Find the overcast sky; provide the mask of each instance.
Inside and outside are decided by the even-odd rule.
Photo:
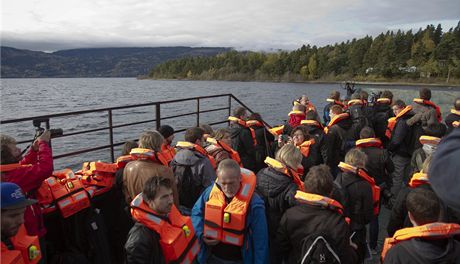
[[[2,23],[1,28],[2,45],[33,50],[50,51],[73,48],[98,47],[105,47],[208,46],[233,47],[239,50],[262,50],[279,49],[292,50],[306,44],[322,46],[368,35],[375,36],[380,33],[396,29],[417,29],[428,24],[442,24],[444,30],[455,27],[460,19],[460,0],[229,0],[86,0],[1,0]]]

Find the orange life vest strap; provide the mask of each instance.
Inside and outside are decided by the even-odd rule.
[[[296,193],[295,197],[298,202],[303,203],[320,206],[331,209],[337,212],[342,215],[343,215],[343,206],[337,201],[331,198],[324,196],[323,196],[316,194],[308,193],[297,190]]]
[[[18,163],[13,163],[15,164],[8,164],[0,165],[0,172],[7,172],[15,170],[19,168],[29,167],[33,166],[30,164],[22,165]]]
[[[337,105],[342,106],[340,107],[344,108],[347,106],[341,102],[342,101],[331,99],[332,98],[327,98],[329,99],[325,99],[327,100],[325,101],[332,102]]]
[[[230,121],[235,122],[241,125],[242,126],[247,127],[247,126],[245,121],[236,117],[230,116],[228,117],[228,121]]]
[[[257,120],[250,120],[246,121],[247,126],[251,126],[264,127],[264,124],[261,122]]]
[[[412,189],[413,188],[417,187],[423,184],[429,184],[428,174],[421,172],[417,172],[419,173],[414,173],[409,183],[409,185]]]
[[[419,140],[421,144],[438,145],[440,143],[441,139],[441,138],[430,136],[422,135],[419,139]]]
[[[297,146],[303,155],[303,156],[307,158],[309,157],[310,149],[311,145],[315,144],[315,142],[314,138],[310,138],[312,139],[303,142],[298,146]]]
[[[130,163],[128,162],[135,160],[130,156],[132,155],[123,155],[125,156],[121,156],[117,158],[116,163],[118,168],[123,168],[125,167],[127,163]]]
[[[163,143],[161,147],[161,152],[163,156],[166,160],[168,164],[172,161],[176,153],[174,148],[171,146],[167,144]]]
[[[378,103],[376,104],[389,105],[390,105],[392,101],[390,100],[392,99],[386,98],[378,98],[376,102]]]
[[[363,148],[372,147],[383,148],[381,140],[377,138],[367,138],[363,139],[357,140],[355,144],[357,148]]]
[[[284,129],[284,125],[280,126],[277,126],[270,129],[269,130],[269,131],[272,135],[277,136],[281,135]]]
[[[433,107],[436,111],[438,121],[441,122],[442,120],[442,116],[441,112],[440,107],[435,104],[431,101],[430,100],[426,100],[418,98],[414,98],[413,101],[419,104],[427,105],[428,106]]]
[[[161,164],[165,166],[168,166],[168,162],[166,157],[160,152],[155,151],[150,149],[142,148],[133,148],[130,153],[131,157],[135,160],[150,160],[157,163]]]
[[[460,224],[450,223],[435,222],[429,224],[413,227],[404,228],[396,231],[392,238],[385,239],[384,247],[382,251],[382,259],[383,261],[389,249],[398,243],[402,241],[409,240],[415,238],[423,238],[440,239],[460,235]]]
[[[406,114],[410,112],[412,110],[412,106],[411,105],[407,105],[396,117],[392,117],[388,119],[387,129],[386,130],[385,134],[388,139],[391,139],[392,133],[398,120]]]
[[[269,157],[267,156],[264,162],[270,167],[282,173],[288,177],[291,177],[299,189],[299,190],[304,191],[304,184],[300,177],[298,172],[277,160]]]
[[[199,145],[184,141],[178,141],[176,145],[177,148],[182,149],[180,148],[185,148],[189,149],[193,151],[197,151],[199,153],[203,155],[209,159],[213,168],[216,169],[216,164],[215,160],[212,156],[208,154],[204,148],[200,146]]]
[[[322,124],[319,122],[315,120],[301,120],[301,125],[314,126],[319,128],[322,129],[324,128]]]
[[[347,105],[349,106],[354,105],[364,105],[364,104],[363,100],[359,99],[354,99],[349,101],[348,101]]]
[[[334,125],[341,121],[346,119],[349,118],[349,114],[347,113],[343,113],[338,115],[337,115],[333,117],[327,126],[327,127],[324,128],[324,132],[327,134],[330,128]]]
[[[242,166],[242,165],[240,157],[237,151],[234,150],[228,145],[222,141],[221,140],[217,140],[213,138],[209,137],[208,139],[207,137],[207,142],[220,147],[229,153],[231,157],[231,159],[235,160],[240,166],[241,168]]]
[[[290,112],[289,111],[288,116],[290,116],[294,115],[301,116],[305,117],[305,112],[296,110],[294,110]]]

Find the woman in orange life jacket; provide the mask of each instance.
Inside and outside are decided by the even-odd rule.
[[[455,128],[456,128],[460,127],[460,97],[457,97],[455,100],[454,104],[454,108],[450,110],[450,113],[446,116],[445,120],[446,126],[447,124],[447,134],[449,134]]]
[[[172,170],[165,164],[160,161],[156,161],[144,159],[130,161],[126,166],[123,173],[123,190],[127,204],[129,204],[141,191],[146,181],[151,177],[158,177],[162,176],[168,178],[174,182],[175,179]],[[161,152],[161,145],[164,141],[163,136],[157,131],[146,131],[140,136],[138,144],[139,144],[139,148],[148,149],[157,152]],[[176,186],[173,184],[173,189],[175,204],[179,204],[179,198]]]
[[[273,263],[278,263],[280,256],[277,256],[274,249],[277,247],[276,234],[280,220],[285,211],[296,203],[294,197],[297,190],[303,190],[303,184],[297,171],[301,165],[302,155],[299,149],[292,144],[285,144],[275,155],[275,160],[267,157],[266,162],[268,166],[257,173],[257,183],[256,187],[257,193],[264,199],[269,232],[270,252],[270,258]]]
[[[209,144],[205,149],[208,154],[212,156],[215,160],[217,166],[222,160],[227,159],[231,159],[231,154],[227,151],[218,145],[213,144]],[[221,141],[229,146],[231,146],[231,139],[230,132],[225,128],[221,128],[216,131],[214,135],[214,139]]]
[[[302,175],[301,177],[302,181],[305,180],[305,176],[310,168],[321,163],[319,161],[320,154],[318,145],[316,143],[315,138],[310,136],[308,132],[306,126],[300,125],[292,130],[291,135],[293,143],[302,153],[302,162],[301,162],[303,169]]]
[[[421,189],[414,189],[407,196],[406,203],[409,218],[414,227],[406,228],[398,230],[392,237],[386,239],[382,253],[383,264],[391,264],[402,263],[406,264],[419,263],[458,263],[460,256],[460,242],[452,237],[460,235],[460,225],[451,223],[440,222],[439,217],[441,210],[441,206],[438,198],[433,191]]]
[[[274,136],[268,131],[263,122],[261,115],[258,113],[252,113],[246,122],[247,125],[254,130],[255,136],[257,143],[255,149],[256,168],[255,171],[256,172],[266,167],[266,165],[264,161],[267,156],[273,157],[272,151],[272,145],[274,141]]]
[[[153,264],[162,263],[193,263],[199,251],[199,244],[196,238],[194,229],[190,218],[182,215],[174,204],[174,200],[172,188],[174,186],[174,182],[167,178],[161,177],[152,177],[147,180],[142,191],[131,203],[131,213],[136,223],[130,231],[125,247],[126,251],[126,264],[141,263],[149,263]]]

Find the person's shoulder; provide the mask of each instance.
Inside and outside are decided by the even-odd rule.
[[[254,192],[251,198],[250,205],[250,207],[254,209],[254,208],[261,207],[259,206],[265,207],[264,201],[263,200],[260,196],[260,195],[255,192]]]
[[[411,255],[409,251],[412,247],[411,242],[411,240],[406,240],[408,241],[403,241],[393,246],[387,253],[384,260],[384,263],[408,263],[409,260]]]

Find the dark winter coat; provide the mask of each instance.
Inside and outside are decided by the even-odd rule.
[[[390,189],[392,185],[391,173],[394,171],[394,165],[387,150],[382,148],[374,147],[366,147],[364,148],[360,148],[367,156],[367,160],[365,168],[369,175],[374,178],[377,185],[381,185],[385,183],[387,189]]]
[[[353,131],[351,130],[352,124],[352,119],[344,119],[339,122],[331,127],[326,135],[325,140],[325,147],[326,155],[322,158],[325,158],[324,163],[332,169],[336,168],[340,161],[343,161],[347,150],[345,146],[346,142],[350,141],[351,143],[353,140]]]
[[[391,105],[383,104],[375,104],[373,108],[373,111],[372,126],[374,130],[376,137],[380,139],[383,143],[385,147],[386,146],[388,142],[387,143],[388,139],[385,135],[386,130],[388,122],[388,119],[394,116],[393,112],[390,106]]]
[[[126,264],[161,264],[166,263],[163,254],[159,241],[160,239],[159,235],[155,232],[149,229],[145,226],[137,222],[132,228],[129,233],[127,241],[125,245],[126,255]]]
[[[458,121],[460,122],[460,115],[455,115],[457,114],[450,113],[450,114],[446,116],[445,121],[446,126],[447,124],[447,134],[449,134],[454,128],[452,124],[453,122]]]
[[[412,146],[413,142],[412,141],[412,132],[413,134],[412,128],[408,126],[406,122],[412,115],[408,114],[400,118],[397,122],[392,133],[391,139],[387,147],[390,152],[404,157],[412,157],[412,150],[414,146]]]
[[[243,167],[251,170],[255,170],[255,148],[253,139],[249,128],[244,127],[238,124],[232,123],[229,127],[231,137],[232,141],[232,148],[239,153],[240,157]]]

